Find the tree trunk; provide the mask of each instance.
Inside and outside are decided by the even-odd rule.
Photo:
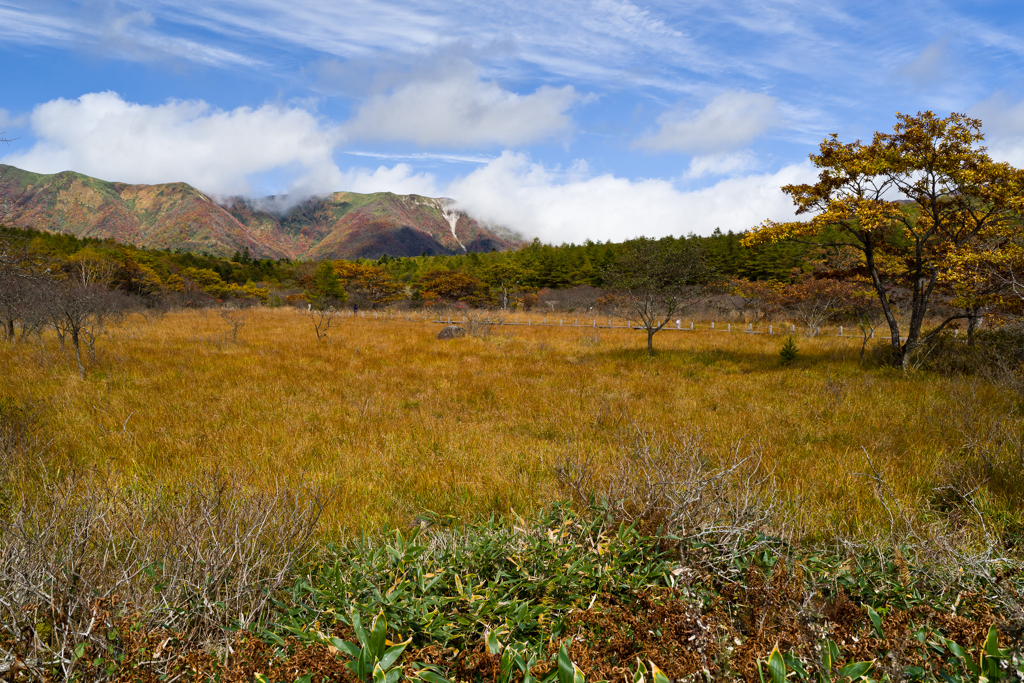
[[[7,319],[4,324],[5,334],[5,338],[9,341],[13,343],[15,340],[15,336],[14,319]]]
[[[84,366],[82,362],[79,339],[79,334],[77,329],[73,329],[71,332],[72,340],[75,352],[76,359],[80,371],[81,379],[84,380],[86,375]]]
[[[892,350],[893,355],[891,365],[898,368],[904,368],[906,361],[906,356],[902,347],[899,326],[888,300],[887,293],[874,259],[873,245],[870,235],[862,237],[867,268],[871,278],[872,284],[879,298],[883,313],[890,330]]]
[[[656,330],[650,327],[649,326],[647,330],[648,336],[648,353],[649,357],[654,357],[653,344],[653,337]]]
[[[968,311],[967,345],[971,347],[975,346],[975,333],[982,323],[983,317],[980,313],[980,309],[973,308]]]

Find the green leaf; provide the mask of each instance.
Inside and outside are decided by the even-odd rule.
[[[842,677],[847,677],[855,681],[865,676],[874,665],[874,661],[862,661],[860,662],[855,662],[842,667],[839,671],[839,675]]]
[[[295,679],[295,683],[311,683],[313,678],[314,674],[310,673],[299,677]]]
[[[564,643],[560,647],[557,656],[557,661],[558,679],[559,683],[574,683],[574,665],[569,658]]]
[[[997,658],[1002,658],[1005,654],[998,648],[998,632],[994,623],[990,628],[984,644],[984,653],[990,657]]]
[[[76,646],[74,650],[74,659],[80,659],[84,654],[86,643],[83,641]]]
[[[386,678],[386,673],[384,669],[378,664],[374,668],[372,674],[372,679],[373,683],[387,683]]]
[[[385,675],[385,683],[397,683],[401,679],[403,672],[402,668],[397,667],[387,671]]]
[[[380,659],[380,665],[386,669],[390,668],[401,655],[402,653],[411,642],[411,638],[404,642],[395,645],[387,649],[384,654]]]
[[[637,665],[636,669],[633,674],[632,679],[632,683],[646,683],[645,675],[646,669],[642,661],[637,657]]]
[[[353,644],[347,641],[344,641],[335,637],[331,637],[330,640],[331,644],[340,651],[343,651],[353,657],[359,657],[360,648]]]
[[[573,683],[586,683],[586,679],[584,674],[573,662]]]
[[[364,648],[368,648],[370,641],[370,639],[368,634],[362,625],[361,618],[358,612],[353,612],[352,619],[352,625],[360,644]]]
[[[498,639],[498,635],[496,630],[491,630],[487,635],[486,640],[486,644],[489,654],[496,655],[501,651],[501,645]]]
[[[951,640],[943,638],[944,643],[953,655],[961,659],[966,658],[967,654],[965,650],[961,646],[955,642]]]
[[[359,656],[355,661],[355,672],[358,677],[364,679],[371,674],[374,662],[376,658],[373,657],[369,648],[364,648],[360,650]]]
[[[670,679],[651,661],[649,661],[649,665],[652,678],[652,683],[670,683]]]
[[[387,621],[382,609],[374,619],[370,636],[370,651],[374,657],[378,659],[382,657],[386,649]]]
[[[835,640],[829,640],[827,643],[828,656],[831,660],[831,667],[837,667],[843,663],[843,658],[839,652],[839,645],[837,645]]]
[[[417,672],[417,677],[429,683],[452,683],[447,679],[434,671],[425,670]]]
[[[503,651],[499,666],[502,681],[508,681],[511,677],[512,669],[516,652],[513,647],[509,646]]]
[[[786,683],[786,666],[782,655],[776,646],[770,654],[768,661],[768,667],[769,675],[771,679],[771,683]],[[654,683],[661,683],[657,681]]]
[[[873,625],[878,638],[884,639],[884,633],[882,627],[882,622],[881,618],[875,610],[869,605],[866,608],[870,619]]]

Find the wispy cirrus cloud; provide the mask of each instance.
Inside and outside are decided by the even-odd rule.
[[[438,161],[450,163],[475,164],[486,164],[492,162],[495,157],[479,155],[451,153],[440,153],[424,152],[402,153],[381,152],[345,149],[341,153],[348,155],[379,159],[423,161]]]
[[[262,65],[263,61],[216,45],[170,34],[159,27],[152,13],[142,10],[116,11],[106,8],[102,11],[89,10],[46,13],[45,8],[0,5],[0,25],[5,26],[0,41],[30,45],[67,46],[83,47],[92,52],[125,59],[143,61],[172,61],[191,62],[217,67],[253,67]]]

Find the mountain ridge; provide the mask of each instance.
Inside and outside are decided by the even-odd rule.
[[[522,239],[511,232],[482,224],[454,207],[454,200],[383,192],[364,194],[342,191],[306,198],[273,211],[285,198],[214,197],[182,182],[147,185],[106,181],[72,171],[43,175],[0,163],[0,199],[6,208],[4,222],[12,226],[71,233],[78,237],[111,238],[146,248],[179,249],[225,256],[244,251],[257,258],[281,258],[311,260],[389,256],[439,255],[514,249],[522,245]]]

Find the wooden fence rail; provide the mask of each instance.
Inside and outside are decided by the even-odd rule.
[[[470,322],[478,324],[510,326],[539,326],[602,329],[628,329],[643,330],[647,328],[621,319],[588,317],[558,318],[551,316],[538,316],[519,315],[500,317],[471,317],[464,315],[445,315],[429,316],[410,313],[398,313],[397,318],[412,322],[452,325],[464,325]],[[684,322],[681,318],[664,325],[662,331],[699,332],[711,332],[778,335],[805,334],[807,330],[792,323],[755,325],[751,323],[712,322],[708,323]],[[363,311],[347,311],[348,316],[369,320],[387,321],[396,319],[395,312]],[[863,338],[863,333],[858,330],[855,334],[846,333],[851,329],[841,325],[831,328],[817,328],[814,336],[827,336]],[[953,328],[954,336],[959,336],[959,329]],[[874,331],[870,331],[869,338],[874,338]]]

